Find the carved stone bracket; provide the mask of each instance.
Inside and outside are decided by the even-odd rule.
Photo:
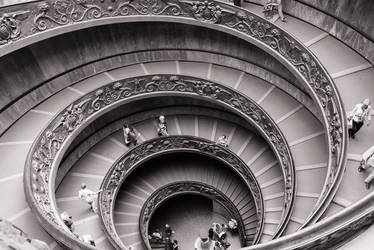
[[[148,238],[149,233],[148,232],[149,223],[152,216],[159,206],[167,200],[176,196],[186,194],[196,194],[206,196],[222,205],[230,215],[231,218],[235,219],[238,223],[238,228],[239,236],[241,240],[243,246],[245,246],[245,237],[244,224],[239,212],[235,205],[225,194],[213,187],[209,185],[203,183],[191,182],[175,182],[160,188],[151,194],[151,195],[147,200],[140,213],[139,223],[139,227],[144,244],[147,249],[151,249]]]
[[[201,138],[189,136],[169,136],[153,139],[145,142],[122,155],[109,170],[104,178],[101,187],[102,191],[99,196],[99,209],[102,221],[106,232],[113,245],[119,250],[123,244],[116,232],[113,217],[114,207],[117,194],[122,184],[128,176],[135,168],[149,159],[163,154],[175,152],[193,152],[203,154],[218,160],[222,162],[233,170],[241,177],[248,187],[252,194],[256,206],[257,218],[257,230],[254,237],[246,237],[242,235],[243,245],[248,245],[259,242],[264,222],[264,208],[261,189],[254,175],[244,162],[232,152],[226,148],[218,145],[214,142],[209,141]],[[143,235],[145,240],[148,237]],[[142,233],[147,233],[143,229]]]
[[[327,72],[308,48],[279,27],[263,18],[246,10],[225,3],[213,1],[203,1],[147,0],[47,0],[42,2],[35,2],[2,8],[3,13],[0,19],[0,50],[9,44],[36,34],[75,24],[82,23],[86,27],[84,23],[101,19],[136,16],[163,17],[174,17],[170,21],[178,22],[184,20],[199,21],[221,31],[247,37],[259,44],[268,52],[286,62],[289,67],[300,79],[318,105],[323,115],[329,147],[328,171],[324,186],[313,213],[308,219],[307,223],[316,221],[325,210],[320,208],[331,200],[343,175],[347,146],[347,138],[345,112],[335,85]]]
[[[226,107],[250,122],[266,139],[280,162],[284,177],[285,191],[285,206],[280,225],[284,225],[288,222],[294,201],[295,183],[295,175],[292,157],[285,139],[276,124],[263,109],[250,99],[227,87],[211,82],[187,76],[157,75],[138,78],[130,78],[106,85],[81,97],[57,115],[35,141],[29,153],[25,168],[25,193],[30,206],[34,209],[39,219],[49,227],[56,228],[56,231],[62,231],[69,235],[71,240],[76,239],[64,225],[57,213],[54,190],[54,181],[60,161],[68,146],[84,127],[89,125],[92,120],[116,106],[134,99],[145,98],[152,96],[168,94],[188,96],[194,98],[201,98]]]

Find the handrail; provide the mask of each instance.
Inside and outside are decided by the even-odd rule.
[[[140,230],[144,245],[147,249],[151,250],[151,246],[148,239],[149,232],[148,234],[149,223],[152,216],[158,207],[166,201],[177,196],[187,194],[197,194],[201,196],[205,196],[219,203],[227,211],[231,218],[235,219],[238,223],[238,229],[239,237],[243,247],[243,242],[245,242],[245,231],[244,224],[239,211],[234,204],[224,193],[210,185],[204,184],[206,183],[187,181],[181,181],[168,184],[154,191],[144,204],[142,208],[140,213],[139,224],[139,230]]]
[[[259,242],[261,235],[264,222],[264,207],[261,189],[254,175],[249,168],[241,159],[228,149],[218,145],[214,142],[202,138],[184,135],[186,136],[170,136],[157,138],[146,141],[123,154],[111,167],[107,172],[103,180],[100,188],[102,191],[98,198],[100,217],[106,233],[113,246],[117,249],[124,249],[124,246],[116,230],[114,222],[114,208],[117,195],[122,185],[134,170],[145,162],[158,156],[178,152],[190,152],[204,155],[217,160],[221,162],[238,174],[251,191],[256,207],[257,219],[257,230],[253,240],[245,237],[244,231],[241,238],[243,247],[249,242],[254,245]],[[143,240],[146,240],[148,234],[146,228],[141,229]]]
[[[359,233],[374,222],[374,192],[372,192],[347,208],[319,222],[297,232],[296,233],[279,238],[266,243],[242,249],[243,250],[271,250],[275,249],[290,250],[302,249],[305,250],[323,250],[333,248],[351,239],[355,235]]]
[[[164,95],[185,96],[193,98],[198,98],[215,103],[226,108],[247,120],[262,135],[272,148],[280,164],[284,176],[285,194],[285,205],[278,230],[282,230],[289,220],[294,203],[295,185],[295,172],[291,154],[285,138],[276,124],[267,113],[252,100],[230,88],[219,84],[189,76],[157,75],[149,75],[143,77],[127,79],[108,84],[80,97],[54,117],[33,143],[25,164],[24,185],[27,201],[35,213],[42,225],[54,237],[67,247],[77,249],[92,249],[88,245],[78,242],[75,237],[63,223],[56,209],[55,190],[55,179],[59,165],[68,147],[79,133],[95,119],[105,113],[124,103],[145,98]]]
[[[328,171],[324,186],[313,212],[308,219],[306,223],[315,223],[324,211],[323,207],[331,201],[342,178],[346,156],[347,144],[347,131],[341,129],[346,127],[345,112],[338,93],[332,80],[318,60],[309,49],[290,34],[261,17],[244,9],[217,1],[163,0],[104,1],[100,0],[70,1],[54,0],[47,0],[42,2],[28,3],[0,8],[3,12],[1,20],[2,29],[0,33],[0,57],[27,45],[62,33],[92,26],[118,22],[153,21],[165,21],[187,23],[194,25],[199,25],[226,32],[251,42],[280,60],[293,72],[304,85],[318,105],[323,115],[329,148]],[[280,230],[276,237],[284,231]]]

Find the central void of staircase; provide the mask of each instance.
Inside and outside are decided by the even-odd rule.
[[[169,184],[177,182],[188,182],[201,183],[211,186],[220,191],[235,205],[239,212],[245,227],[245,235],[250,236],[256,232],[257,222],[256,210],[252,196],[248,188],[239,177],[226,166],[205,156],[188,153],[177,153],[153,159],[139,167],[127,178],[117,197],[114,215],[114,221],[119,236],[126,246],[132,245],[142,250],[141,237],[137,232],[139,219],[140,209],[147,204],[145,203],[150,196],[157,190]],[[211,208],[207,209],[205,201],[200,206],[196,200],[190,199],[184,200],[182,195],[177,204],[172,198],[161,205],[156,211],[155,218],[152,216],[150,224],[149,233],[152,233],[156,226],[162,231],[165,224],[170,224],[172,228],[176,231],[175,238],[183,243],[183,249],[192,249],[194,241],[201,233],[207,236],[208,230],[212,225],[213,221],[227,224],[230,217],[214,212],[212,200],[207,203]],[[230,238],[234,249],[240,248],[240,242],[237,234]],[[159,210],[164,211],[159,214]],[[217,208],[217,212],[221,210]]]
[[[209,198],[195,195],[184,195],[171,199],[166,202],[157,209],[151,220],[150,224],[149,231],[153,232],[158,229],[162,232],[167,222],[175,232],[172,237],[178,241],[179,249],[193,249],[196,238],[201,234],[201,236],[207,236],[208,230],[214,222],[222,224],[223,223],[227,224],[227,221],[231,219],[219,205]],[[240,241],[237,234],[232,234],[228,231],[228,240],[231,244],[230,249],[240,249]]]

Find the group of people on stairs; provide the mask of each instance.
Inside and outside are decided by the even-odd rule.
[[[164,230],[164,234],[158,229],[156,228],[154,232],[151,233],[148,237],[148,239],[150,243],[152,248],[163,248],[166,250],[178,250],[179,248],[178,242],[177,240],[173,238],[173,234],[175,233],[171,228],[169,224],[166,224]]]
[[[130,147],[131,145],[136,146],[138,143],[138,138],[140,135],[140,133],[136,132],[134,128],[127,124],[124,124],[123,126],[123,130],[124,142],[127,147]],[[158,118],[157,131],[158,136],[168,136],[168,130],[166,120],[164,115],[160,115]]]
[[[207,236],[203,233],[199,235],[199,237],[195,240],[194,249],[197,250],[225,250],[230,247],[231,244],[228,242],[227,237],[227,232],[228,228],[225,224],[221,224],[214,222],[211,228],[209,228],[208,232],[208,236]]]
[[[87,188],[87,186],[85,183],[81,183],[81,188],[78,193],[78,198],[88,204],[90,211],[91,211],[97,214],[98,212],[98,206],[97,202],[98,194],[102,191],[100,190],[96,192],[95,192]],[[60,214],[60,217],[64,223],[75,236],[80,240],[84,242],[93,246],[96,246],[95,242],[93,238],[90,234],[78,234],[75,230],[74,221],[71,215],[68,214],[68,212],[64,211]]]

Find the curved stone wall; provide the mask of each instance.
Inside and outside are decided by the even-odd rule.
[[[298,0],[298,2],[313,6],[313,7],[322,11],[351,26],[361,33],[368,37],[373,41],[374,39],[374,35],[373,31],[374,27],[373,19],[374,5],[374,1],[360,0],[336,0],[332,1],[318,0]]]
[[[372,31],[374,27],[373,23],[374,2],[365,0],[332,0],[328,1],[322,0],[288,0],[283,2],[284,6],[283,11],[288,14],[307,22],[325,31],[340,40],[360,54],[372,63],[374,63],[374,34]],[[248,2],[262,5],[262,0],[245,0]]]

